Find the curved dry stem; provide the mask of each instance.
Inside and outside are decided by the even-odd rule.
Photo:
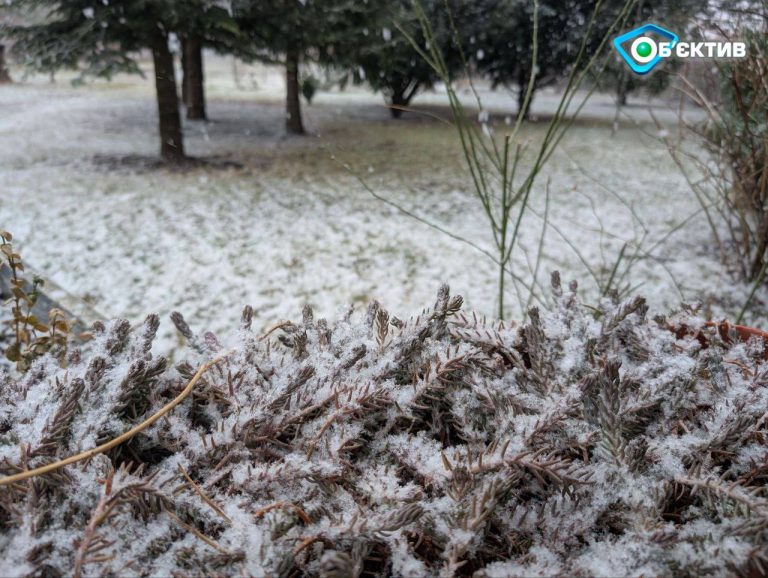
[[[148,418],[121,435],[103,444],[96,447],[50,464],[9,476],[0,479],[0,486],[9,485],[33,477],[45,474],[82,460],[88,459],[98,454],[106,452],[130,439],[147,428],[172,410],[183,401],[193,390],[206,371],[229,356],[234,351],[230,351],[202,364],[179,395]],[[265,339],[275,331],[292,324],[291,322],[283,320],[272,325],[259,337],[259,341]]]
[[[144,421],[117,437],[103,444],[96,447],[50,464],[9,476],[0,479],[0,486],[4,486],[33,477],[46,474],[82,460],[88,459],[98,454],[103,453],[125,442],[147,428],[182,402],[193,390],[206,371],[227,357],[231,351],[201,365],[182,392],[170,402]]]

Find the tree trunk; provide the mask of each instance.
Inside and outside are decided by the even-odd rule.
[[[184,40],[182,44],[182,58],[184,75],[183,86],[183,98],[187,108],[187,119],[206,120],[206,114],[204,84],[204,74],[202,54],[202,42],[199,36],[193,35]]]
[[[167,35],[159,30],[153,36],[151,47],[154,65],[156,93],[158,106],[159,130],[161,143],[160,154],[163,159],[172,162],[177,162],[185,159],[183,145],[181,121],[179,111],[179,102],[174,71],[173,56],[169,49]]]
[[[627,73],[622,71],[619,78],[617,86],[617,96],[618,106],[622,107],[627,105],[628,89],[628,78]]]
[[[180,38],[181,54],[181,58],[180,58],[182,70],[181,95],[181,101],[184,107],[189,106],[189,92],[188,88],[189,80],[188,64],[186,56],[186,39],[182,37]]]
[[[286,52],[286,83],[287,89],[286,112],[286,129],[288,133],[295,134],[305,134],[301,116],[299,76],[299,63],[300,59],[298,50],[291,48]]]
[[[390,112],[393,118],[397,119],[401,117],[404,111],[403,108],[408,106],[411,101],[416,94],[420,86],[420,82],[409,78],[405,78],[400,82],[395,82],[393,87],[390,88]]]
[[[397,108],[400,107],[407,106],[407,102],[405,100],[403,91],[393,91],[390,100],[391,107],[389,108],[392,118],[397,119],[401,118],[403,112],[402,108]]]
[[[0,43],[0,84],[12,83],[12,81],[6,65],[5,56],[5,46]]]

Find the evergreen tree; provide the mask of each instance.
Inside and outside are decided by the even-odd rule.
[[[160,154],[167,161],[177,162],[185,158],[173,57],[169,44],[169,37],[180,30],[187,33],[195,29],[193,24],[202,18],[195,13],[208,4],[202,0],[112,0],[108,2],[95,2],[91,0],[12,0],[12,5],[23,3],[26,9],[34,8],[44,11],[45,15],[40,23],[8,27],[8,33],[14,40],[14,52],[26,65],[39,71],[52,72],[61,68],[79,69],[83,76],[110,78],[118,72],[142,73],[135,59],[141,50],[149,49],[152,53],[159,122]],[[216,18],[221,18],[221,12],[212,11]]]
[[[493,85],[518,86],[518,113],[528,117],[530,105],[522,110],[527,86],[533,72],[533,37],[534,5],[533,1],[505,0],[477,0],[474,5],[477,16],[469,21],[476,23],[467,50],[478,70],[489,78]],[[576,59],[594,9],[595,0],[543,0],[539,3],[538,16],[538,48],[533,90],[538,89],[552,84],[561,79]],[[593,50],[605,33],[596,26],[591,31],[587,50]],[[615,14],[604,19],[608,23],[614,18]]]
[[[368,4],[354,0],[232,0],[232,10],[243,37],[248,43],[241,54],[246,57],[255,58],[267,62],[284,64],[286,74],[286,131],[293,134],[305,133],[302,119],[300,99],[302,92],[300,69],[303,62],[314,61],[326,64],[341,57],[335,48],[343,44],[340,39],[358,26],[362,26],[370,11]]]
[[[439,78],[433,68],[415,49],[413,42],[423,47],[426,43],[411,0],[382,0],[378,2],[368,2],[371,8],[364,26],[353,27],[342,39],[337,52],[341,58],[335,63],[346,68],[355,83],[367,82],[374,90],[382,92],[394,118],[399,118],[419,90],[431,87]],[[422,0],[421,5],[430,21],[447,65],[451,71],[461,70],[461,59],[455,44],[448,13],[449,8],[455,18],[463,21],[462,7],[459,0],[451,0],[448,4],[443,0]]]

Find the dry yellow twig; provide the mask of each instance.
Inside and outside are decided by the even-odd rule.
[[[288,507],[294,510],[304,523],[305,525],[309,525],[311,523],[311,519],[305,511],[298,506],[290,502],[278,501],[261,508],[254,513],[255,517],[259,518],[268,512],[283,507]]]
[[[99,446],[47,465],[0,479],[0,486],[11,484],[32,477],[49,473],[67,465],[86,459],[107,451],[126,441],[147,428],[182,402],[192,391],[200,379],[207,370],[225,358],[231,351],[201,365],[182,392],[170,402],[144,421],[123,434]]]
[[[342,416],[353,412],[354,410],[350,409],[346,409],[335,413],[329,417],[323,425],[320,430],[315,437],[311,440],[309,448],[307,454],[307,458],[310,459],[314,452],[316,446],[319,441],[324,433],[332,424],[337,419]]]
[[[185,523],[177,516],[167,509],[166,513],[179,525],[186,530],[190,532],[213,548],[225,554],[229,554],[229,552],[213,540],[203,534],[195,528]]]
[[[260,337],[259,339],[262,340],[269,336],[272,333],[277,330],[287,326],[292,325],[292,322],[288,320],[284,320],[277,322],[266,329],[264,333]]]
[[[151,425],[178,405],[190,394],[199,380],[206,371],[230,355],[231,351],[201,365],[182,392],[170,402],[144,421],[123,434],[101,445],[53,463],[6,477],[0,479],[0,486],[8,485],[36,476],[45,474],[79,461],[91,458],[95,455],[105,452],[128,440]],[[264,340],[275,331],[291,324],[291,321],[281,321],[272,325],[260,336],[259,340]]]
[[[202,489],[192,480],[188,473],[181,464],[177,464],[180,471],[192,488],[205,503],[209,505],[212,509],[230,524],[233,522],[214,501],[204,493]]]
[[[294,556],[298,555],[300,552],[315,542],[321,539],[321,536],[312,536],[305,538],[294,548],[293,552]]]
[[[100,499],[86,529],[85,534],[80,542],[75,555],[75,561],[73,573],[73,578],[80,578],[82,574],[82,569],[86,562],[86,558],[91,544],[96,536],[96,529],[109,512],[108,505],[110,497],[113,472],[106,481],[106,488],[104,494]]]

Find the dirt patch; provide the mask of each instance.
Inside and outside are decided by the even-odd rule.
[[[134,155],[107,155],[97,154],[92,157],[92,162],[95,167],[109,171],[129,171],[133,173],[141,173],[162,170],[173,172],[185,172],[196,169],[231,170],[240,170],[246,168],[243,163],[224,157],[187,157],[181,161],[170,162],[156,156]]]

